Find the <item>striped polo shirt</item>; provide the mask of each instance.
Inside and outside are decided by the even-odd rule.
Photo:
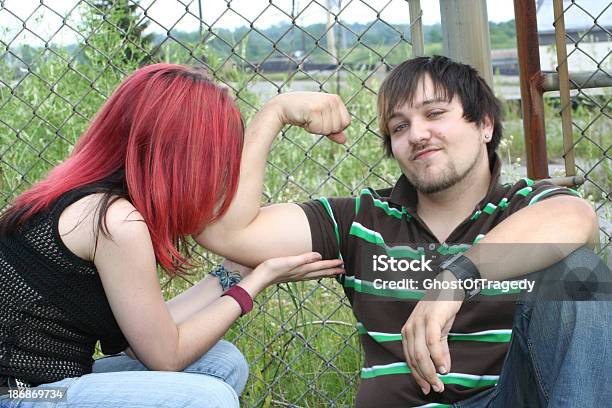
[[[435,266],[453,254],[465,251],[511,214],[538,201],[560,194],[576,194],[573,190],[562,188],[546,182],[537,182],[524,178],[514,184],[500,184],[500,159],[494,155],[491,166],[491,182],[485,197],[474,210],[448,237],[446,242],[440,243],[416,213],[417,193],[404,175],[392,189],[381,190],[363,189],[357,197],[322,198],[301,204],[310,224],[313,251],[321,253],[324,259],[343,258],[347,274],[339,278],[357,321],[357,328],[365,355],[357,397],[356,407],[439,407],[463,400],[496,385],[511,338],[515,294],[487,289],[469,302],[463,304],[451,328],[449,343],[452,365],[450,373],[438,376],[445,385],[444,392],[424,395],[413,378],[402,351],[401,330],[424,291],[383,287],[375,284],[372,263],[373,255],[385,255],[400,259],[418,259],[422,256],[433,260]],[[433,277],[439,270],[434,267]],[[415,277],[423,272],[414,272]]]

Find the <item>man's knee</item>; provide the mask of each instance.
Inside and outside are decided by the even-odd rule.
[[[558,301],[603,300],[612,300],[612,275],[605,262],[590,249],[586,247],[580,247],[558,262],[538,272],[528,275],[527,278],[535,283],[533,293],[524,293],[522,297],[523,301],[545,300]]]

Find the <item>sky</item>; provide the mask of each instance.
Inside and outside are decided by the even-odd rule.
[[[275,24],[292,22],[289,16],[293,8],[299,25],[307,25],[326,21],[326,12],[318,3],[325,4],[329,1],[335,2],[339,0],[283,0],[210,0],[201,0],[202,8],[202,20],[209,25],[214,23],[214,27],[231,29],[248,24],[253,21],[256,28],[263,29]],[[76,0],[0,0],[0,39],[6,42],[12,40],[12,45],[27,43],[34,45],[42,45],[43,41],[22,30],[22,23],[19,19],[27,19],[26,27],[40,35],[45,41],[50,39],[52,43],[65,44],[75,42],[76,33],[68,27],[62,27],[62,18],[67,15],[70,23],[79,19],[76,10],[69,14]],[[172,28],[184,31],[196,31],[199,26],[199,13],[198,0],[141,0],[140,4],[150,19],[149,31],[162,33]],[[390,23],[408,23],[410,19],[407,0],[341,0],[342,10],[338,18],[347,23],[366,23],[374,20],[379,9],[381,19]],[[498,22],[508,21],[514,18],[513,0],[487,0],[487,10],[489,21]],[[576,3],[596,16],[604,12],[598,20],[605,25],[612,25],[612,7],[609,0],[576,0]],[[440,21],[438,0],[422,0],[423,24],[430,25]],[[571,6],[566,19],[566,26],[592,24],[593,19],[587,15],[577,7]],[[538,15],[540,30],[552,29],[552,0],[546,0]],[[568,0],[564,0],[565,8],[570,4]]]

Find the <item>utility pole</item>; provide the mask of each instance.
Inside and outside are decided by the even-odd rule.
[[[474,66],[492,89],[493,86],[493,77],[491,61],[490,38],[486,4],[486,0],[440,0],[441,25],[443,34],[444,54],[454,60]]]

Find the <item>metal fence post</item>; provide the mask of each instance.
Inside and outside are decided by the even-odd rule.
[[[533,179],[544,179],[549,177],[544,120],[544,112],[542,90],[541,86],[543,79],[540,67],[539,46],[535,4],[534,0],[514,0],[517,40],[523,121],[527,163],[527,175]]]

